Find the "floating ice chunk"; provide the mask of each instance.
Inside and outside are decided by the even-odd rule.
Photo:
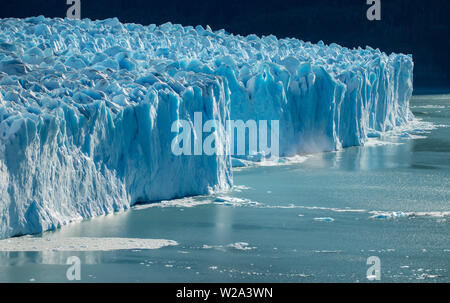
[[[374,215],[370,217],[372,218],[379,219],[386,219],[404,217],[408,217],[410,214],[403,212],[399,211],[395,212],[381,212],[373,211],[375,212],[370,212]]]
[[[250,244],[246,242],[235,242],[237,243],[233,243],[226,246],[232,248],[233,248],[237,250],[242,250],[246,251],[248,250],[252,250],[256,249],[256,247],[252,247],[248,245]]]
[[[329,217],[317,217],[319,218],[314,218],[315,221],[324,222],[333,222],[334,220],[333,218]]]
[[[244,190],[249,190],[253,188],[243,185],[234,185],[232,189],[237,192],[240,192]]]
[[[246,199],[239,198],[235,197],[222,196],[220,197],[216,197],[215,201],[215,205],[216,204],[227,206],[256,206],[260,205],[260,203]]]
[[[158,249],[167,246],[174,246],[178,245],[177,241],[161,239],[118,238],[102,238],[80,237],[68,237],[60,238],[54,237],[50,238],[32,237],[27,236],[8,239],[0,240],[0,251],[16,252],[21,251],[104,251],[117,250],[148,249]]]
[[[222,251],[226,251],[227,247],[228,248],[245,251],[253,250],[257,248],[258,247],[253,247],[248,244],[250,243],[244,242],[235,242],[237,243],[233,243],[226,245],[207,245],[205,244],[201,247],[204,249],[213,249]]]

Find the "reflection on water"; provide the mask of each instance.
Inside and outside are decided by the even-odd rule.
[[[411,165],[411,151],[413,147],[413,142],[392,138],[388,141],[383,141],[377,144],[363,148],[356,147],[352,147],[345,150],[329,153],[324,153],[314,156],[313,159],[306,165],[316,165],[316,167],[338,169],[346,171],[377,170],[384,169],[388,169],[400,167],[407,167]]]

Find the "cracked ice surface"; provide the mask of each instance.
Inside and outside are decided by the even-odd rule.
[[[181,119],[192,121],[194,112],[202,112],[204,121],[213,119],[219,121],[215,143],[227,147],[229,142],[224,130],[225,120],[280,120],[280,155],[290,156],[303,152],[322,151],[363,144],[372,133],[383,132],[405,124],[412,119],[408,104],[412,93],[412,57],[399,54],[388,55],[372,48],[347,49],[337,45],[311,44],[295,39],[278,39],[273,36],[241,36],[201,27],[185,27],[168,23],[159,26],[151,25],[122,24],[116,18],[101,21],[52,19],[37,17],[25,19],[0,19],[0,238],[52,229],[70,222],[126,209],[135,203],[171,199],[229,188],[232,183],[230,155],[174,156],[171,150],[171,143],[176,134],[171,131],[172,122]]]

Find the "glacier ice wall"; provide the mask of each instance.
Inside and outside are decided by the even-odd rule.
[[[213,190],[228,188],[232,184],[231,155],[174,156],[171,150],[171,142],[176,133],[171,132],[172,122],[182,119],[193,122],[193,112],[202,112],[204,120],[219,120],[219,128],[224,127],[226,120],[280,120],[280,154],[287,156],[303,152],[333,150],[364,143],[368,136],[406,124],[412,117],[409,108],[412,86],[413,61],[411,57],[399,54],[388,55],[372,48],[349,49],[336,45],[313,44],[295,39],[278,39],[273,36],[241,36],[201,27],[185,27],[168,23],[158,26],[153,25],[121,24],[116,18],[100,21],[35,18],[24,19],[0,19],[0,238],[52,229],[69,222],[126,209],[136,203],[207,193]],[[216,144],[229,146],[228,137],[222,132],[217,132]]]

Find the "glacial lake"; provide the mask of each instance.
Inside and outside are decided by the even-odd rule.
[[[80,261],[81,282],[367,282],[368,258],[372,256],[379,258],[381,282],[450,282],[450,95],[423,95],[412,97],[411,108],[416,118],[421,119],[410,129],[370,140],[366,146],[307,156],[302,160],[279,166],[261,166],[234,170],[234,190],[212,196],[194,197],[148,205],[140,205],[126,212],[67,225],[58,230],[39,235],[10,239],[13,246],[16,241],[21,249],[0,252],[0,282],[70,282],[65,275],[70,266],[66,264],[68,257],[77,257]],[[109,249],[99,252],[95,247],[97,242]],[[138,239],[166,239],[149,243]]]

